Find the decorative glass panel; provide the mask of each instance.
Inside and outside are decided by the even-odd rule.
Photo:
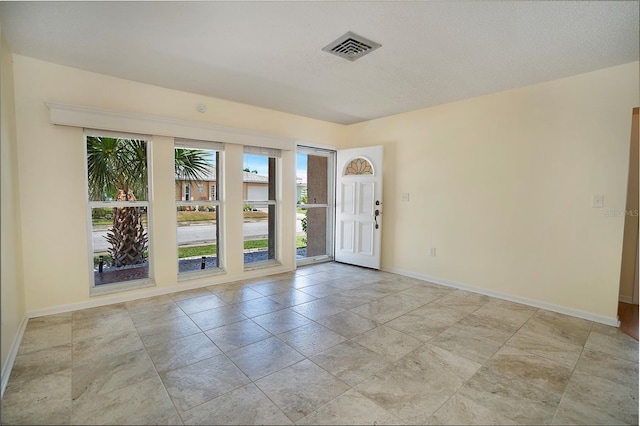
[[[373,175],[373,169],[369,161],[363,158],[358,158],[351,161],[347,166],[344,175]]]

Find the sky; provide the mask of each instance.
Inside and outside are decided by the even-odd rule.
[[[268,176],[268,157],[264,156],[256,155],[244,154],[243,159],[243,169],[248,168],[252,171],[257,170],[259,175]],[[296,174],[298,178],[302,178],[303,182],[306,182],[307,178],[307,154],[296,154],[297,166]]]

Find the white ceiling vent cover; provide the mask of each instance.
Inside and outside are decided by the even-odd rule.
[[[352,32],[348,32],[322,49],[324,51],[341,57],[350,61],[354,61],[362,57],[380,47],[381,45],[356,34]]]

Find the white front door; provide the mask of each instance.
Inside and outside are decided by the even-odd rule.
[[[382,195],[382,178],[383,146],[377,146],[360,148],[337,151],[336,221],[335,261],[378,269],[380,268]]]

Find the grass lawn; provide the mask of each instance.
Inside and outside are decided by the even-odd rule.
[[[178,247],[178,257],[181,258],[206,256],[210,256],[217,253],[217,244],[212,244],[208,245],[187,247]],[[250,240],[244,241],[244,250],[253,249],[268,248],[268,239],[261,239],[259,240]],[[303,236],[297,236],[296,244],[296,248],[306,247]],[[111,256],[107,254],[102,256],[105,264],[109,264],[111,260]],[[94,266],[98,266],[99,256],[94,256]]]

